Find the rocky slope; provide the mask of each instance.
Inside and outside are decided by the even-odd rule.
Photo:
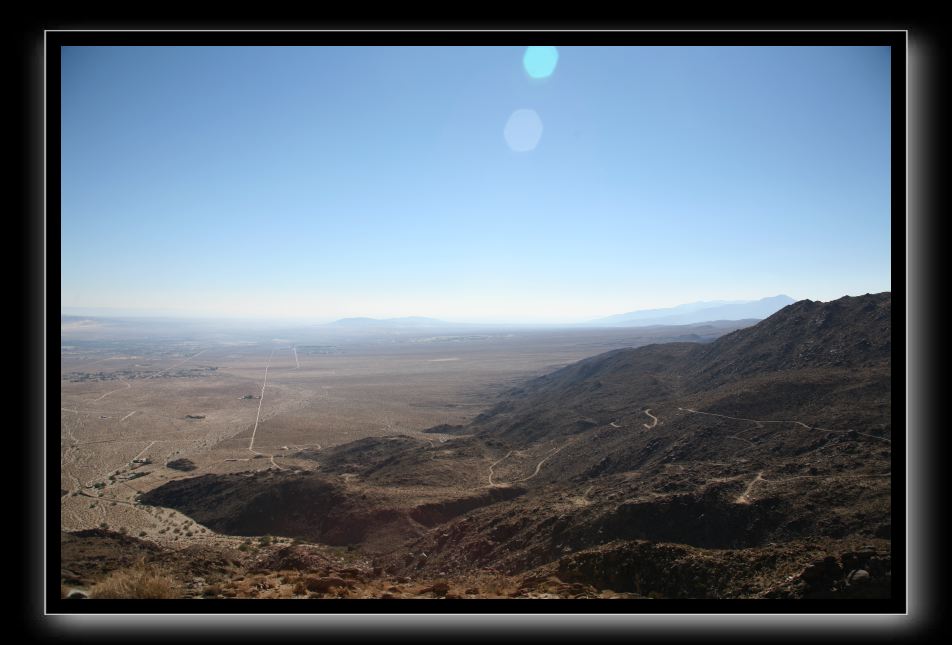
[[[197,477],[171,482],[146,494],[141,502],[176,508],[219,532],[240,535],[273,534],[357,549],[378,581],[423,580],[449,585],[443,592],[467,597],[462,581],[489,574],[508,580],[507,593],[544,598],[610,592],[655,597],[889,597],[891,576],[891,295],[886,293],[826,302],[795,302],[758,324],[707,343],[669,343],[610,352],[579,362],[522,385],[443,443],[403,437],[367,440],[305,455],[320,462],[320,473],[281,472]]]

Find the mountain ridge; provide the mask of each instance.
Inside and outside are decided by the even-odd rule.
[[[688,324],[713,320],[737,320],[750,318],[761,319],[771,315],[783,307],[796,301],[788,296],[782,294],[775,296],[762,298],[758,300],[730,301],[702,301],[684,304],[668,308],[637,310],[592,320],[588,324],[599,326],[642,326],[656,324]]]
[[[148,493],[164,505],[184,508],[196,518],[214,519],[227,504],[246,535],[286,531],[285,518],[296,518],[292,537],[359,544],[383,576],[461,581],[488,568],[518,580],[525,590],[573,582],[618,592],[675,597],[889,597],[891,580],[891,293],[885,292],[821,303],[805,300],[789,305],[761,322],[707,343],[675,342],[609,351],[525,382],[440,443],[406,437],[362,441],[307,455],[321,465],[313,474],[282,472],[176,480]],[[329,491],[325,507],[309,520],[292,490]],[[205,502],[208,492],[230,487],[233,480],[255,495],[231,493]],[[850,584],[862,570],[864,583]]]

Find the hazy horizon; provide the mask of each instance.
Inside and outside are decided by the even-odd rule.
[[[63,47],[62,60],[62,313],[99,310],[195,318],[331,321],[340,318],[426,316],[451,322],[557,324],[710,300],[755,300],[780,294],[823,301],[890,290],[890,59],[888,47],[556,47],[227,47]]]
[[[591,315],[583,311],[576,312],[574,316],[551,318],[499,316],[475,316],[464,318],[455,318],[449,315],[444,316],[427,312],[398,315],[355,313],[318,317],[305,315],[277,316],[231,315],[220,312],[206,312],[190,310],[108,307],[61,307],[61,315],[99,317],[157,318],[241,320],[264,320],[323,323],[353,318],[386,319],[413,318],[427,318],[455,324],[475,323],[498,324],[578,324],[604,317],[636,311],[661,310],[691,304],[721,304],[754,302],[766,298],[790,294],[771,294],[762,298],[744,299],[715,298],[687,303],[681,302],[669,305],[644,307],[635,309],[627,308],[623,305],[607,314],[598,313]],[[842,294],[846,295],[864,295],[862,294]]]
[[[737,300],[719,299],[678,304],[673,307],[664,307],[619,311],[605,317],[596,317],[581,315],[570,319],[558,320],[475,317],[468,319],[455,319],[427,314],[404,316],[367,316],[361,315],[318,318],[307,316],[278,317],[270,316],[236,316],[232,315],[191,313],[173,310],[137,310],[114,308],[63,307],[60,312],[61,316],[97,319],[127,319],[160,320],[203,323],[223,322],[227,323],[263,325],[273,324],[281,326],[302,325],[324,325],[340,321],[365,319],[379,320],[423,319],[450,325],[529,326],[550,327],[577,327],[596,324],[600,320],[638,312],[664,312],[681,306],[698,305],[714,306],[728,304],[748,304],[790,294],[776,294],[750,300],[743,299]],[[651,322],[650,325],[674,326],[700,324],[700,322]],[[746,316],[742,318],[711,318],[710,322],[725,320],[745,320],[759,317]],[[869,294],[844,294],[833,300],[843,297],[855,297]],[[807,299],[822,302],[830,301],[813,298],[792,298],[796,301]],[[640,322],[632,326],[640,326]]]

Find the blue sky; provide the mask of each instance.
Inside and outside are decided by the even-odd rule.
[[[756,298],[779,294],[822,300],[890,289],[890,58],[888,48],[860,47],[557,47],[557,65],[548,77],[534,78],[524,66],[526,47],[392,48],[331,47],[227,48],[68,47],[62,52],[62,307],[249,317],[433,316],[451,320],[572,321],[699,300]],[[515,127],[522,143],[512,148],[506,134]]]

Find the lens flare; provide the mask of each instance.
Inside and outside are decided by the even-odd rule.
[[[532,78],[545,78],[551,75],[555,70],[559,56],[557,48],[553,46],[531,46],[526,49],[523,59],[523,64],[526,71]]]
[[[511,114],[504,129],[504,137],[509,147],[513,150],[519,152],[531,151],[536,148],[542,135],[543,125],[539,115],[532,109],[519,109]]]

